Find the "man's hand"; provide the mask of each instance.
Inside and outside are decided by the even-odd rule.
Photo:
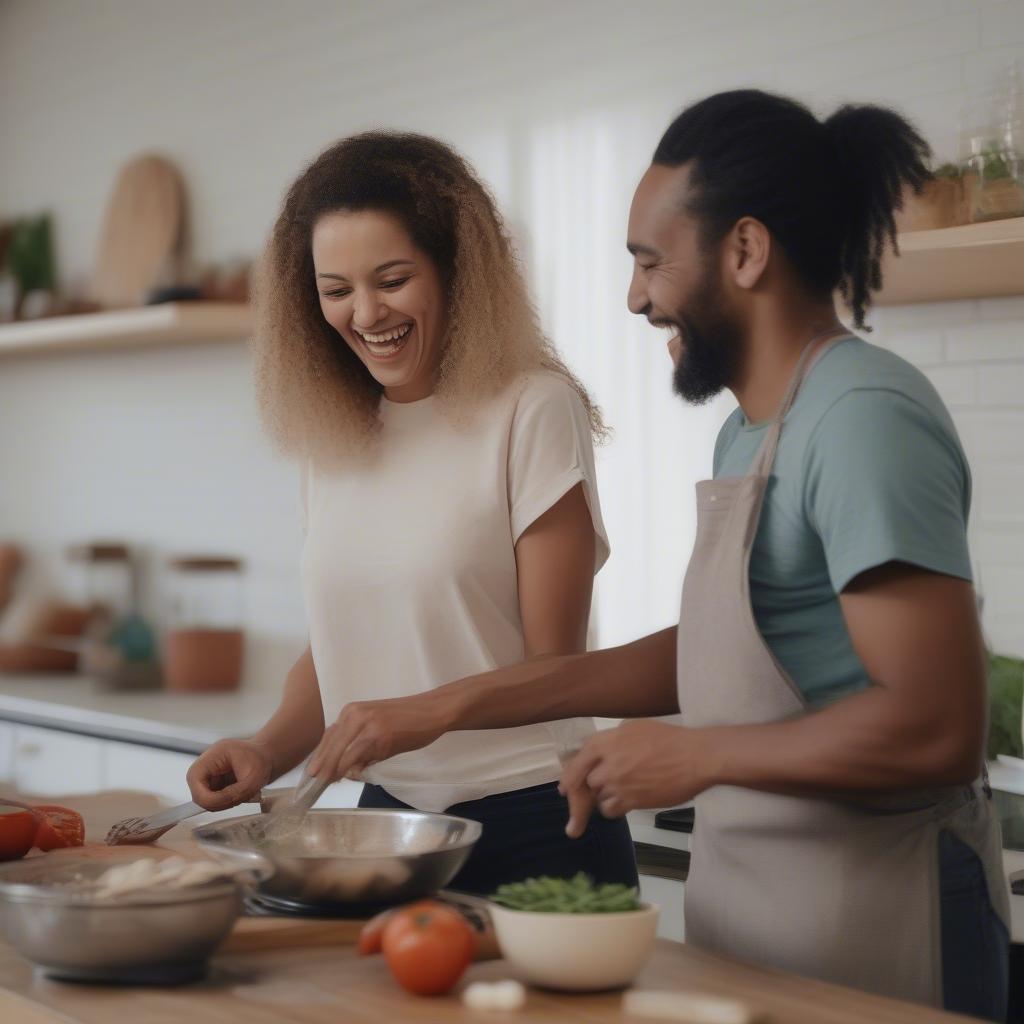
[[[375,701],[352,702],[344,707],[335,723],[328,727],[308,763],[307,772],[310,776],[335,781],[345,777],[358,778],[365,768],[401,753],[425,747],[441,736],[448,728],[447,720],[436,703],[418,696]]]
[[[620,817],[632,809],[675,806],[690,800],[711,784],[706,757],[702,754],[701,731],[650,720],[636,720],[592,736],[564,769],[559,788],[569,801],[570,817],[566,832],[573,837],[582,836],[595,805],[605,817]]]

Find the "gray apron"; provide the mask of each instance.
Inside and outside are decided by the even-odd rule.
[[[942,1006],[937,837],[947,829],[976,851],[984,865],[993,905],[1008,925],[1008,895],[1002,868],[999,829],[980,784],[937,790],[841,800],[784,796],[719,785],[697,797],[690,874],[685,890],[686,937],[689,942],[732,957],[894,997]],[[761,637],[750,603],[749,560],[784,420],[812,363],[809,357],[823,336],[810,341],[746,477],[703,481],[697,484],[698,525],[695,545],[684,582],[678,638],[679,700],[685,726],[695,727],[768,723],[808,713],[808,703]],[[832,336],[818,354],[841,338]]]

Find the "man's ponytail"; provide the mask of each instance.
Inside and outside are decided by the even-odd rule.
[[[931,149],[914,128],[898,114],[882,107],[863,105],[845,105],[825,121],[824,125],[835,151],[843,188],[845,214],[840,252],[840,277],[838,286],[858,325],[862,324],[871,293],[882,286],[881,265],[887,246],[896,247],[895,212],[901,208],[905,189],[918,193],[931,176],[927,164]]]

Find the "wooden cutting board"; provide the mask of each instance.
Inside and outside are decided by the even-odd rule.
[[[121,168],[105,214],[92,290],[94,299],[106,307],[138,306],[180,254],[184,219],[184,185],[180,174],[173,164],[161,156],[150,154],[133,159]],[[170,277],[176,277],[179,267],[173,266]]]
[[[278,917],[242,917],[236,924],[231,934],[219,948],[220,952],[236,953],[275,949],[303,948],[342,945],[353,946],[365,921],[359,920],[319,919]]]

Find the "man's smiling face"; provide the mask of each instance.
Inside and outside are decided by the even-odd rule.
[[[689,209],[688,199],[691,195],[689,166],[670,167],[654,164],[647,170],[636,189],[629,217],[627,245],[635,260],[628,296],[629,310],[670,331],[669,350],[675,364],[674,388],[685,401],[699,404],[713,397],[733,381],[742,348],[742,331],[735,313],[729,309],[723,289],[718,245],[707,245],[702,238],[700,221]]]

